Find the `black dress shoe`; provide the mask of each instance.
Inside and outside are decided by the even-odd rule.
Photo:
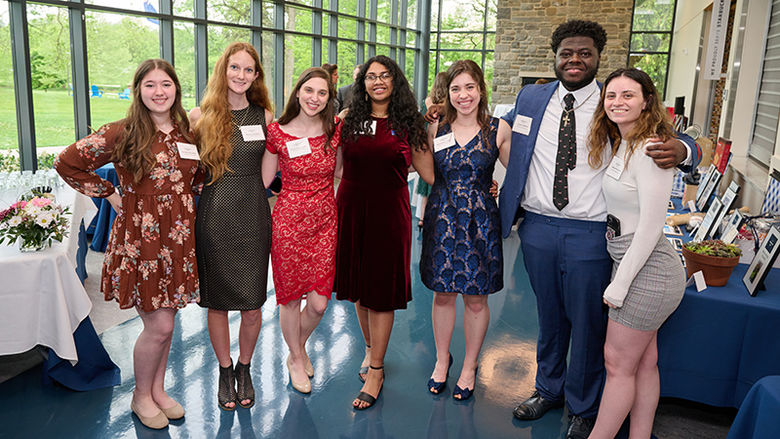
[[[559,408],[563,406],[563,401],[553,401],[543,398],[536,390],[533,395],[519,405],[514,409],[513,414],[517,419],[524,420],[533,420],[541,418],[548,410],[555,408]]]
[[[595,422],[595,417],[591,418],[585,418],[575,415],[570,417],[569,425],[566,436],[566,439],[587,439],[593,429]]]

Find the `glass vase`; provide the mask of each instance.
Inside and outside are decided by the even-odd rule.
[[[39,242],[35,240],[26,240],[22,239],[20,242],[20,248],[19,246],[21,252],[34,252],[42,250],[45,248],[45,244],[43,242]]]

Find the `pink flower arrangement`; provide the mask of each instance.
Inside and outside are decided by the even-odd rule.
[[[28,201],[19,201],[14,203],[7,209],[0,211],[0,244],[7,240],[10,245],[18,240],[22,242],[23,249],[40,249],[51,244],[53,239],[60,242],[68,233],[68,220],[66,216],[68,209],[54,203],[47,197],[34,197]]]

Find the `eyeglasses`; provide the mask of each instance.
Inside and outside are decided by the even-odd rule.
[[[392,79],[394,77],[388,72],[383,72],[383,73],[379,75],[369,74],[365,76],[365,81],[368,82],[375,82],[380,79],[383,83],[388,81]]]

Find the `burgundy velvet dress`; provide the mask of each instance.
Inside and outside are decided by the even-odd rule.
[[[343,176],[337,192],[338,233],[337,244],[335,290],[339,300],[360,301],[361,305],[375,311],[390,311],[404,308],[411,299],[410,262],[411,236],[411,216],[407,181],[408,169],[411,159],[410,147],[405,139],[389,130],[387,119],[376,119],[376,135],[362,135],[351,141],[346,133],[342,133],[343,163]]]

